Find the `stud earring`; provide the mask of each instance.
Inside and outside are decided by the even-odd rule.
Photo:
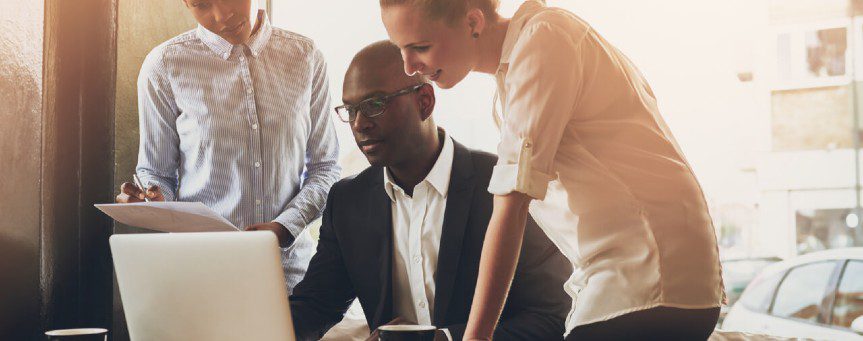
[[[479,33],[475,32],[472,35],[472,36],[474,39],[478,39],[480,35]]]

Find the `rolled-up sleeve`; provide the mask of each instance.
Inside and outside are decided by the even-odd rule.
[[[567,31],[544,21],[527,25],[521,33],[512,50],[503,83],[504,115],[501,125],[501,140],[498,146],[499,161],[494,169],[488,189],[492,194],[505,195],[514,192],[521,192],[535,199],[544,200],[549,182],[557,178],[554,166],[554,159],[566,127],[572,119],[581,91],[583,75],[582,52],[579,47],[584,36],[574,37]]]

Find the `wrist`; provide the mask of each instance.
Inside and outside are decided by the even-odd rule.
[[[273,223],[277,224],[278,231],[277,235],[279,240],[280,247],[284,248],[292,245],[295,239],[293,235],[287,227],[283,224],[279,222],[275,221]]]

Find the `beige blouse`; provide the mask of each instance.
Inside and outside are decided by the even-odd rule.
[[[488,191],[501,196],[515,191],[534,197],[529,212],[572,263],[574,271],[565,288],[573,298],[573,309],[567,320],[567,331],[577,326],[610,319],[627,313],[659,306],[697,309],[719,307],[724,299],[716,235],[701,188],[670,131],[660,116],[652,90],[633,64],[582,20],[566,10],[546,7],[543,0],[530,0],[521,6],[510,23],[496,77],[501,115],[495,114],[502,135],[498,148],[499,162],[493,173]]]

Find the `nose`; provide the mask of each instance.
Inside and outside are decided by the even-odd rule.
[[[402,55],[404,63],[404,71],[408,76],[412,76],[416,73],[421,71],[423,67],[421,63],[417,60],[413,53],[405,52],[403,50]]]
[[[214,18],[217,22],[221,23],[225,23],[229,21],[234,15],[234,14],[231,8],[220,3],[213,3],[213,12]]]
[[[360,112],[357,112],[355,120],[351,124],[351,128],[356,132],[366,132],[374,126],[373,119],[368,118]]]

